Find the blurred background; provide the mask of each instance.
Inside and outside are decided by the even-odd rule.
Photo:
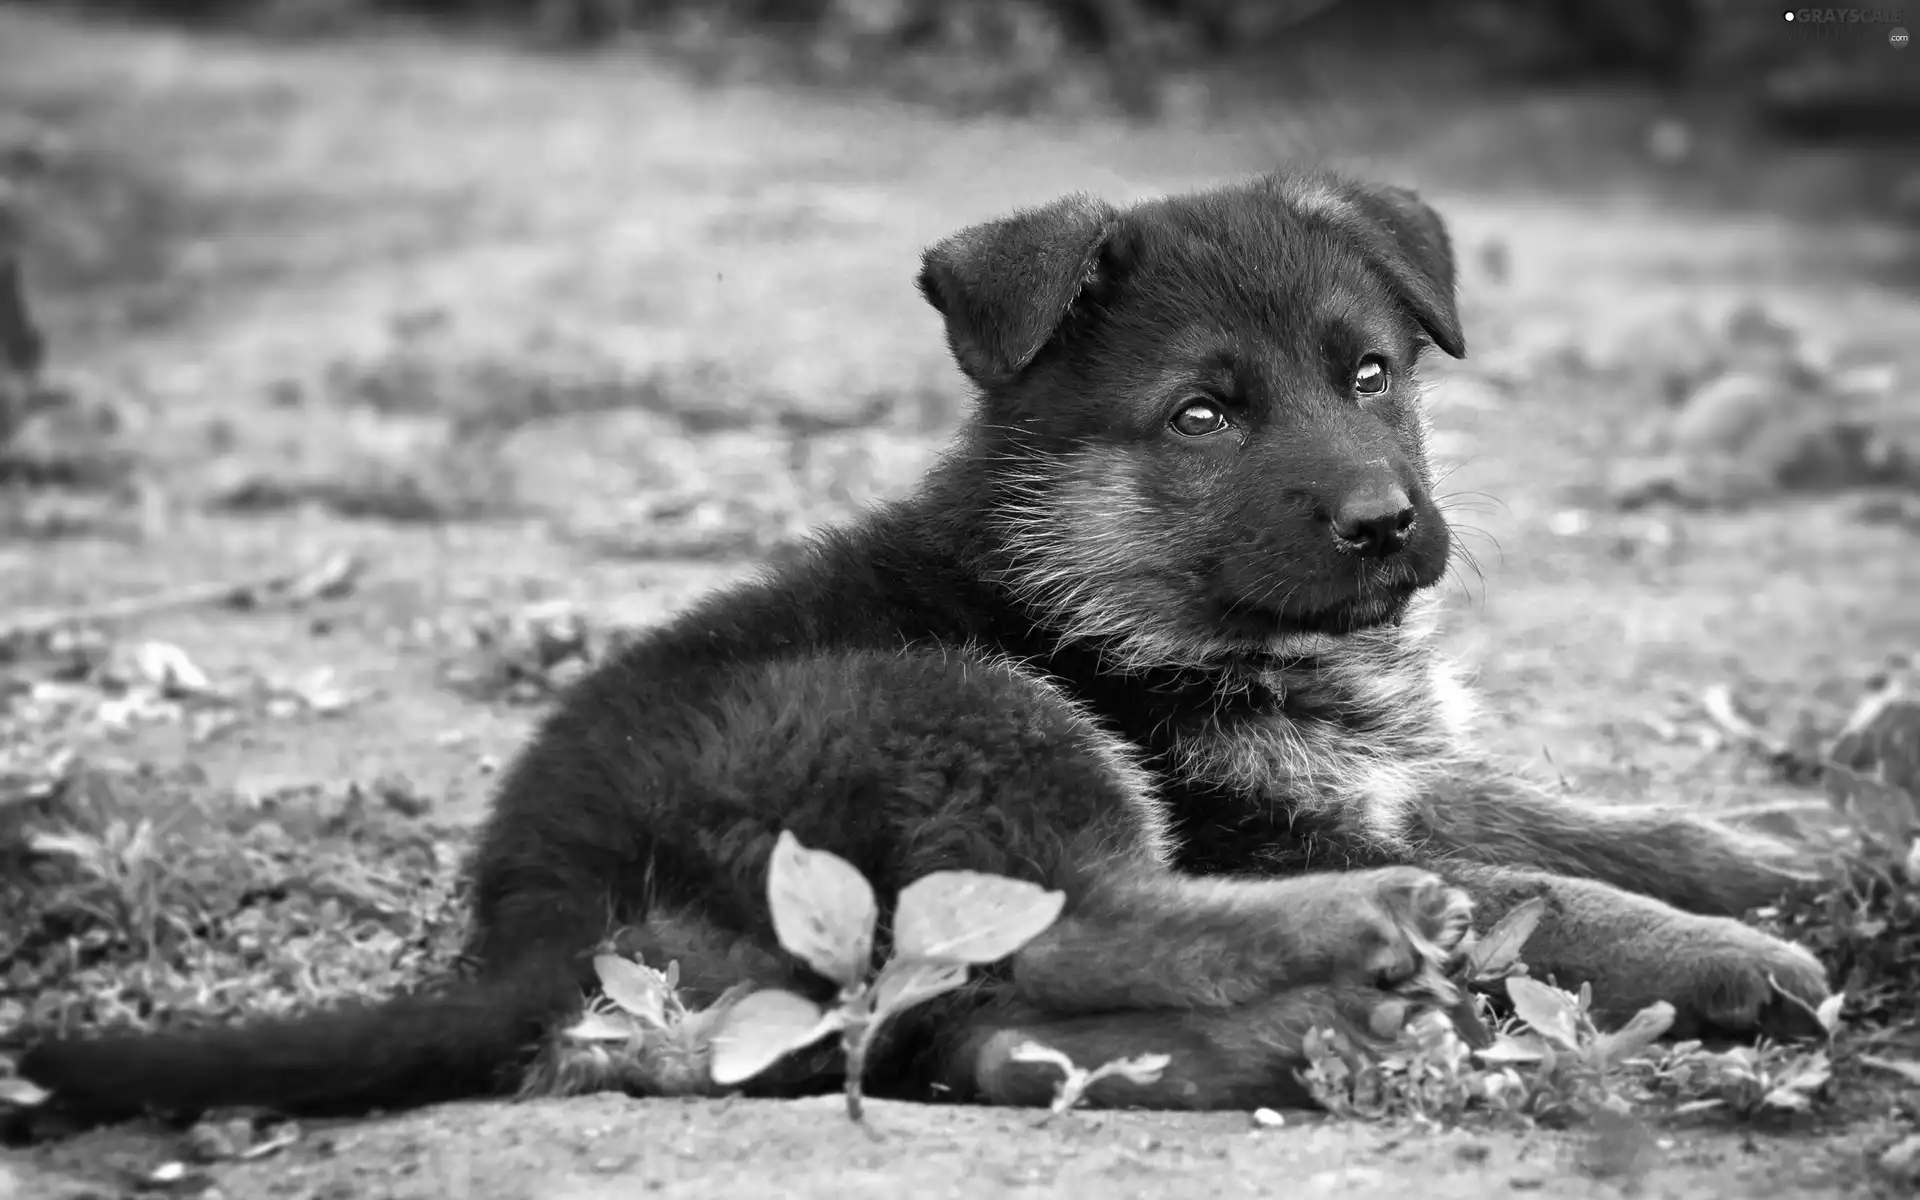
[[[1490,687],[1567,725],[1561,762],[1619,765],[1593,723],[1728,670],[1730,639],[1772,647],[1753,670],[1794,691],[1822,672],[1848,677],[1910,630],[1920,461],[1913,379],[1920,336],[1920,64],[1892,10],[1804,10],[1728,0],[951,0],[410,0],[124,0],[0,5],[0,507],[2,602],[42,617],[107,596],[166,595],[328,553],[372,563],[352,614],[315,642],[271,621],[183,627],[196,672],[258,674],[263,656],[362,674],[390,700],[357,723],[255,731],[244,753],[161,721],[117,733],[226,770],[374,755],[463,775],[473,755],[428,749],[445,723],[476,719],[510,748],[519,718],[445,707],[443,660],[483,644],[513,661],[481,672],[541,695],[547,669],[591,656],[586,629],[648,620],[913,482],[964,412],[967,395],[912,281],[921,247],[959,226],[1075,189],[1127,200],[1308,158],[1423,189],[1453,226],[1472,355],[1433,368],[1438,444],[1463,533],[1454,639]],[[1538,720],[1516,735],[1537,756]]]
[[[1920,65],[1890,10],[1806,10],[1727,0],[951,0],[410,0],[124,0],[0,4],[0,602],[43,617],[109,597],[171,594],[333,553],[377,565],[326,641],[294,640],[273,620],[182,629],[196,671],[258,674],[264,656],[363,675],[393,699],[346,723],[256,730],[244,753],[163,721],[116,733],[226,771],[369,755],[465,776],[473,755],[432,749],[444,724],[472,717],[510,748],[519,718],[445,707],[443,661],[482,644],[513,661],[480,672],[541,695],[547,669],[592,655],[584,629],[644,622],[914,481],[964,412],[967,394],[912,280],[922,246],[959,226],[1075,189],[1122,201],[1306,159],[1422,188],[1455,230],[1471,356],[1432,371],[1438,442],[1463,534],[1453,637],[1490,687],[1567,724],[1561,762],[1619,765],[1592,724],[1726,670],[1730,637],[1775,648],[1756,670],[1795,691],[1821,672],[1847,676],[1910,630],[1920,461],[1913,381],[1920,317]],[[1808,587],[1861,610],[1855,624],[1829,622]]]

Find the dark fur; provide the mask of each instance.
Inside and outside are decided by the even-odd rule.
[[[1526,895],[1548,895],[1551,911],[1526,951],[1534,970],[1592,984],[1600,1012],[1617,1017],[1656,997],[1676,1003],[1683,1028],[1789,1029],[1793,1017],[1766,980],[1817,1001],[1826,985],[1811,956],[1729,919],[1789,881],[1769,846],[1691,816],[1578,808],[1534,792],[1469,753],[1462,691],[1427,644],[1423,595],[1447,569],[1450,532],[1433,496],[1413,366],[1426,345],[1463,354],[1450,247],[1441,220],[1409,192],[1302,173],[1122,209],[1076,197],[959,233],[928,251],[919,283],[983,398],[952,452],[916,495],[821,539],[806,558],[691,609],[574,687],[504,778],[474,858],[476,980],[441,995],[202,1034],[43,1043],[22,1061],[23,1073],[82,1110],[254,1103],[305,1111],[358,1111],[517,1088],[546,1032],[579,1009],[589,953],[615,925],[633,926],[651,963],[675,959],[698,1000],[743,979],[823,991],[773,940],[764,892],[768,853],[782,828],[856,863],[884,899],[926,871],[964,866],[1064,888],[1066,915],[981,987],[914,1012],[880,1051],[869,1086],[881,1094],[1040,1102],[1054,1075],[1009,1061],[1009,1046],[1029,1034],[1089,1062],[1163,1049],[1175,1057],[1165,1080],[1096,1097],[1164,1107],[1297,1102],[1301,1037],[1317,1023],[1366,1039],[1434,991],[1428,965],[1463,936],[1469,891],[1483,926]],[[1398,552],[1364,553],[1334,534],[1347,513],[1368,508],[1398,515]],[[755,1084],[763,1092],[831,1087],[834,1056],[813,1053]],[[1232,418],[1225,432],[1184,438],[1168,422],[1195,395]],[[1392,377],[1387,394],[1357,400],[1353,372],[1375,354]]]

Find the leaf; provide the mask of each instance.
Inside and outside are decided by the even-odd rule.
[[[1719,1098],[1703,1099],[1684,1102],[1676,1106],[1672,1111],[1677,1115],[1685,1115],[1714,1110],[1725,1106],[1726,1100]]]
[[[1510,909],[1473,948],[1468,957],[1468,978],[1478,983],[1504,977],[1519,965],[1521,952],[1548,908],[1545,897],[1536,896]]]
[[[1920,1087],[1920,1062],[1888,1059],[1865,1053],[1858,1055],[1858,1060],[1864,1064],[1899,1075],[1910,1083]]]
[[[1535,1032],[1566,1049],[1578,1050],[1578,1001],[1560,990],[1526,977],[1508,977],[1505,982],[1517,1015]]]
[[[1875,840],[1897,847],[1905,847],[1920,824],[1920,811],[1907,791],[1830,761],[1822,772],[1823,787],[1830,802],[1863,834]]]
[[[810,1045],[842,1026],[838,1013],[826,1013],[806,998],[780,989],[762,989],[744,997],[727,1010],[711,1039],[710,1078],[722,1087],[737,1084],[758,1075],[787,1054]]]
[[[1623,1061],[1648,1048],[1671,1028],[1676,1016],[1674,1005],[1664,1001],[1658,1001],[1638,1011],[1620,1030],[1598,1036],[1591,1050],[1592,1060],[1603,1065]]]
[[[140,644],[133,650],[133,662],[140,674],[152,685],[168,696],[184,696],[205,693],[211,688],[210,680],[180,647],[166,642],[148,641]]]
[[[666,1026],[666,998],[660,977],[642,965],[617,955],[596,955],[593,964],[604,993],[624,1011],[657,1027]]]
[[[1815,1010],[1816,1019],[1830,1037],[1836,1036],[1840,1031],[1842,1023],[1842,1012],[1846,999],[1846,992],[1835,992],[1820,1003]]]
[[[1547,1049],[1538,1036],[1528,1034],[1519,1036],[1497,1035],[1490,1046],[1475,1051],[1474,1057],[1483,1062],[1493,1064],[1528,1064],[1540,1062],[1546,1057]]]
[[[0,1104],[23,1108],[36,1107],[46,1102],[51,1094],[23,1077],[9,1075],[0,1078]]]
[[[875,1022],[883,1021],[898,1012],[963,986],[968,980],[969,968],[966,963],[945,963],[896,958],[888,962],[879,974],[871,994]]]
[[[1789,1075],[1779,1081],[1778,1087],[1804,1093],[1816,1091],[1828,1082],[1832,1074],[1831,1064],[1826,1054],[1817,1052],[1809,1055],[1800,1060]]]
[[[946,962],[988,964],[1006,958],[1053,924],[1065,905],[1065,894],[1012,878],[970,871],[939,871],[922,877],[901,891],[893,926],[895,953],[904,958]]]
[[[814,970],[844,987],[853,987],[865,978],[871,964],[871,951],[878,910],[871,886],[855,866],[830,852],[805,848],[789,831],[780,833],[770,860],[768,889],[775,932],[781,946],[809,964]]]

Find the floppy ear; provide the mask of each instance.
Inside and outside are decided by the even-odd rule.
[[[1301,211],[1319,215],[1356,240],[1394,284],[1401,297],[1437,347],[1457,359],[1465,356],[1466,348],[1456,304],[1456,273],[1450,237],[1442,218],[1413,191],[1403,187],[1324,178],[1280,181],[1283,193]]]
[[[962,370],[983,388],[1004,385],[1018,376],[1054,335],[1066,313],[1097,270],[1102,249],[1115,230],[1118,214],[1112,206],[1087,195],[1075,195],[955,233],[925,251],[917,283],[925,299],[944,316],[949,347]]]

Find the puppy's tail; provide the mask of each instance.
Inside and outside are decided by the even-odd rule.
[[[19,1074],[50,1092],[56,1110],[87,1121],[111,1120],[143,1112],[194,1113],[216,1107],[262,1107],[300,1116],[349,1116],[513,1091],[545,1032],[580,1004],[577,982],[564,971],[526,971],[511,979],[457,984],[446,992],[357,1004],[300,1016],[198,1030],[110,1034],[48,1041],[31,1048],[18,1063]]]

